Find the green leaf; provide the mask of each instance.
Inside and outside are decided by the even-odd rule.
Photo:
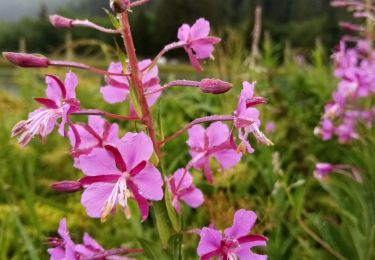
[[[183,235],[181,234],[175,234],[169,238],[168,244],[169,254],[174,260],[182,260],[182,243]]]
[[[104,8],[102,9],[105,11],[109,18],[114,28],[118,30],[119,28],[120,30],[120,24],[118,20],[111,12]]]
[[[166,257],[166,256],[161,250],[160,244],[159,246],[158,243],[153,242],[143,239],[139,238],[137,239],[144,251],[144,253],[147,258],[147,259],[154,260],[165,259]]]
[[[173,228],[169,218],[168,214],[164,200],[165,198],[161,201],[159,201],[153,202],[153,206],[156,220],[156,224],[163,248],[167,248],[168,244],[168,241],[170,237],[173,233]]]
[[[164,195],[165,193],[165,202],[168,215],[173,227],[176,232],[180,232],[181,228],[179,218],[171,202],[171,198],[170,193],[167,187],[165,189]]]

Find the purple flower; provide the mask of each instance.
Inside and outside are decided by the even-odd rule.
[[[204,197],[202,191],[196,187],[193,183],[193,179],[190,173],[185,169],[178,169],[168,181],[168,187],[172,195],[172,203],[177,212],[179,213],[181,212],[180,201],[182,201],[189,205],[190,207],[195,208],[201,206],[204,201]]]
[[[265,131],[268,133],[273,133],[275,131],[276,127],[276,126],[275,122],[271,121],[266,123]]]
[[[153,153],[153,146],[149,137],[143,133],[127,133],[122,139],[117,142],[115,146],[106,145],[104,149],[95,147],[89,155],[84,155],[80,157],[80,166],[86,177],[82,178],[80,181],[86,188],[82,195],[81,203],[85,206],[88,216],[95,218],[100,218],[104,221],[109,214],[114,211],[117,204],[122,207],[126,216],[130,216],[127,200],[133,197],[139,205],[143,221],[147,218],[149,204],[147,200],[161,200],[163,196],[163,191],[162,187],[163,183],[160,173],[149,161]]]
[[[79,169],[79,157],[85,154],[89,154],[93,148],[105,147],[103,146],[110,144],[115,144],[118,140],[118,132],[119,128],[116,123],[112,124],[105,120],[99,116],[88,116],[88,124],[75,124],[76,134],[70,129],[68,136],[70,140],[71,145],[77,149],[73,149],[72,155],[74,159],[75,163],[75,167]],[[79,145],[76,147],[77,137],[79,138]]]
[[[247,139],[251,132],[259,143],[263,143],[267,145],[272,145],[272,143],[259,129],[260,124],[259,115],[260,115],[259,111],[252,106],[265,103],[264,99],[260,97],[254,97],[254,92],[255,82],[251,83],[244,81],[243,84],[243,89],[241,92],[237,108],[235,112],[235,117],[234,122],[235,126],[238,130],[238,134],[241,141],[239,148],[243,153],[247,150],[248,153],[253,153],[254,151]]]
[[[129,82],[126,76],[108,76],[105,78],[107,85],[102,87],[101,87],[100,91],[105,101],[111,104],[118,103],[125,101],[128,97],[130,92],[129,86]],[[150,92],[161,88],[160,83],[159,85],[160,80],[158,76],[158,70],[157,66],[153,66],[150,71],[144,70],[151,64],[151,60],[147,59],[139,62],[138,64],[139,70],[144,71],[142,75],[142,82],[144,90]],[[123,73],[123,65],[119,62],[114,62],[109,65],[108,71],[112,73]],[[155,103],[159,96],[160,96],[160,92],[158,92],[153,94],[147,95],[147,101],[149,106]]]
[[[58,130],[61,135],[65,136],[65,125],[67,122],[70,127],[74,127],[68,118],[68,115],[79,110],[80,105],[78,100],[76,98],[75,89],[78,83],[77,77],[74,73],[70,72],[66,74],[65,83],[63,83],[58,77],[51,75],[46,75],[46,85],[47,83],[46,94],[47,98],[33,98],[38,102],[44,106],[44,107],[39,108],[30,113],[28,119],[18,122],[12,130],[12,137],[18,136],[18,142],[23,146],[29,143],[34,136],[39,135],[43,141],[53,130],[57,120],[61,117],[61,122]]]
[[[256,221],[256,214],[252,211],[248,211],[241,209],[234,214],[233,225],[229,228],[225,229],[223,234],[216,230],[211,228],[205,227],[201,230],[199,244],[197,249],[197,253],[200,257],[201,260],[208,260],[214,257],[218,257],[218,259],[234,259],[253,260],[267,259],[267,255],[261,255],[251,252],[251,248],[258,246],[266,246],[267,238],[260,235],[249,235],[249,233]]]
[[[191,63],[193,67],[199,71],[202,70],[199,60],[206,59],[210,57],[214,49],[213,45],[220,42],[220,38],[208,36],[210,31],[210,25],[208,21],[200,17],[191,27],[187,24],[183,24],[179,29],[178,32],[178,38],[180,42],[184,44],[184,48],[188,55]]]
[[[214,157],[223,169],[228,169],[232,167],[240,161],[242,154],[237,152],[234,144],[231,139],[228,126],[220,122],[215,122],[205,129],[200,125],[195,125],[188,131],[189,137],[187,143],[190,148],[190,153],[193,159],[191,163],[196,169],[203,170],[208,181],[212,184],[213,177],[210,165],[210,159]]]
[[[48,249],[48,253],[50,254],[50,259],[53,260],[62,260],[60,259],[73,260],[78,259],[78,258],[75,251],[75,246],[74,242],[73,242],[70,237],[69,232],[67,229],[66,220],[65,218],[60,221],[60,224],[58,230],[59,238],[50,238],[48,244],[52,246],[54,248]]]
[[[324,179],[331,174],[335,172],[352,178],[359,183],[362,183],[363,181],[360,171],[356,168],[350,165],[342,164],[336,164],[336,165],[328,163],[317,163],[315,167],[314,173],[314,177],[319,180],[323,180]]]

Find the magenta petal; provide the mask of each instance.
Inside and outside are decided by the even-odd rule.
[[[137,187],[139,191],[139,194],[145,198],[151,200],[161,200],[163,197],[163,188],[162,190],[163,183],[160,172],[151,164],[148,164],[141,172],[132,178],[132,180]]]
[[[53,109],[54,109],[58,108],[57,104],[53,100],[46,98],[34,98],[34,100],[48,108]]]
[[[197,250],[197,255],[201,256],[216,250],[220,248],[220,244],[222,237],[222,235],[217,230],[205,227],[201,230],[200,235],[200,239]]]
[[[179,190],[182,190],[187,188],[191,186],[189,185],[192,185],[193,179],[190,173],[188,172],[185,173],[185,176],[184,174],[185,170],[184,168],[183,168],[176,170],[172,177],[176,186],[178,186],[179,184]],[[184,176],[183,180],[182,181],[181,180],[183,176]]]
[[[214,48],[212,44],[195,44],[193,45],[192,46],[193,51],[194,49],[195,54],[198,59],[205,59],[210,57],[214,50]]]
[[[128,185],[134,196],[139,208],[141,213],[142,221],[146,220],[148,216],[149,209],[149,205],[146,199],[140,194],[138,189],[136,185],[131,181],[128,181]]]
[[[119,103],[125,101],[128,95],[129,91],[130,90],[119,88],[113,87],[109,85],[100,88],[100,93],[101,93],[103,98],[106,102],[110,104]]]
[[[77,74],[71,73],[73,72],[69,72],[66,74],[65,83],[66,95],[66,99],[72,99],[76,98],[76,96],[75,89],[78,84],[78,79],[76,75]]]
[[[110,153],[105,150],[101,148],[94,148],[90,154],[88,155],[82,155],[80,158],[80,164],[81,168],[85,175],[92,176],[98,175],[115,174],[121,174],[117,169],[115,161],[113,157]]]
[[[104,127],[106,123],[106,120],[101,117],[102,116],[90,115],[88,118],[88,124],[99,136],[103,136],[104,131]]]
[[[83,150],[86,149],[95,147],[98,143],[99,142],[97,138],[96,138],[86,130],[83,126],[79,125],[75,125],[75,127],[78,133],[81,140],[81,143],[79,147],[78,148]],[[76,142],[76,138],[74,134],[72,129],[70,127],[68,134],[69,139],[72,146],[74,146]]]
[[[46,95],[49,99],[53,100],[56,104],[59,104],[61,99],[63,98],[63,94],[61,88],[56,80],[56,77],[54,77],[51,75],[47,75],[45,79],[46,84],[47,86],[46,91]]]
[[[202,67],[201,66],[198,59],[197,58],[193,53],[191,48],[187,47],[185,47],[185,50],[187,53],[192,66],[198,71],[202,71]]]
[[[248,234],[255,223],[257,218],[256,214],[252,211],[247,211],[243,209],[237,210],[234,216],[233,223],[232,227],[225,229],[224,232],[226,236],[237,238],[244,236]]]
[[[206,37],[209,35],[210,29],[210,25],[208,21],[203,18],[200,18],[195,22],[191,28],[190,33],[191,40],[195,40]]]
[[[241,246],[237,249],[235,253],[239,258],[240,259],[258,260],[266,260],[267,258],[267,256],[265,255],[261,255],[253,253],[250,250],[252,246],[249,244],[241,244]]]
[[[179,40],[186,43],[188,41],[190,32],[190,26],[188,24],[184,24],[179,28],[178,33],[178,35],[177,36]]]
[[[109,65],[108,70],[109,72],[114,73],[123,73],[123,67],[121,63],[122,62],[113,62]],[[119,83],[125,85],[129,85],[128,80],[126,76],[109,76],[108,78]]]
[[[47,251],[50,256],[50,260],[58,260],[65,259],[65,250],[62,248],[51,248],[47,250]]]
[[[193,208],[196,208],[202,205],[204,201],[204,197],[202,191],[199,189],[195,187],[194,188],[191,192],[190,192],[184,195],[180,196],[180,199]]]
[[[200,125],[195,125],[187,131],[189,136],[187,143],[190,147],[199,147],[203,148],[204,146],[205,133],[205,129]]]
[[[107,183],[96,183],[89,185],[87,189],[83,192],[81,199],[82,206],[83,205],[86,209],[87,214],[89,217],[96,218],[100,218],[105,204],[113,189],[115,184]]]
[[[224,149],[226,150],[221,150],[212,154],[222,167],[226,169],[233,167],[235,165],[241,160],[242,154],[233,149]]]
[[[209,146],[212,147],[217,146],[226,142],[227,141],[229,141],[229,130],[227,125],[221,122],[217,122],[213,123],[207,128],[206,133],[208,138]]]
[[[117,141],[117,146],[124,160],[127,167],[127,170],[131,170],[143,161],[147,161],[151,158],[153,151],[153,145],[151,139],[146,134],[142,133],[127,133],[118,143]]]
[[[84,245],[87,246],[88,246],[96,250],[100,251],[104,251],[104,250],[88,233],[84,233],[83,240]]]
[[[204,164],[204,168],[203,168],[205,176],[208,182],[211,184],[213,183],[213,176],[210,166],[209,161],[207,158]]]

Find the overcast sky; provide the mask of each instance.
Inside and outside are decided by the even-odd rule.
[[[71,2],[71,0],[0,0],[0,20],[4,21],[12,21],[17,20],[21,17],[28,16],[35,16],[37,15],[41,5],[44,3],[47,5],[49,12],[53,12],[57,8]]]

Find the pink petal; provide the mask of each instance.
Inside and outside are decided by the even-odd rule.
[[[103,136],[104,129],[105,123],[106,125],[106,120],[101,117],[102,116],[90,115],[88,118],[88,124],[99,136]]]
[[[98,140],[91,134],[85,130],[85,128],[80,125],[75,125],[75,127],[80,137],[81,141],[81,143],[79,147],[78,148],[82,150],[94,147],[98,144]],[[75,146],[75,142],[76,142],[74,133],[73,133],[72,129],[69,129],[68,134],[69,139],[72,146]]]
[[[265,255],[261,255],[253,253],[250,250],[252,246],[248,244],[241,244],[239,248],[236,250],[235,254],[241,259],[258,260],[266,260],[267,258],[267,256]]]
[[[82,155],[80,158],[80,166],[85,175],[90,176],[102,175],[115,174],[121,174],[117,168],[116,165],[115,160],[111,154],[104,149],[100,148],[94,148],[89,155]]]
[[[241,160],[242,154],[233,149],[224,149],[226,150],[221,150],[212,154],[219,163],[224,169],[227,169],[232,167],[235,165]]]
[[[87,246],[88,246],[96,250],[100,251],[104,251],[104,250],[88,233],[84,233],[83,240],[84,245]]]
[[[209,183],[212,183],[213,181],[213,176],[210,166],[209,160],[207,158],[206,161],[205,161],[203,170],[206,178]]]
[[[229,130],[227,125],[221,122],[217,122],[213,123],[207,128],[206,133],[208,138],[209,146],[212,147],[217,146],[226,142],[227,141],[229,141]]]
[[[109,131],[108,129],[108,134],[106,138],[105,139],[106,143],[116,144],[115,143],[119,141],[118,134],[119,128],[118,124],[114,123],[115,124],[111,124]]]
[[[52,109],[54,109],[58,108],[57,104],[53,100],[46,98],[32,98],[36,101],[46,107]]]
[[[110,104],[119,103],[125,101],[129,93],[129,90],[115,87],[110,86],[112,85],[106,85],[108,86],[101,87],[100,90],[101,93],[103,98],[106,102]]]
[[[257,218],[256,214],[252,211],[247,211],[243,209],[237,210],[234,216],[233,223],[232,227],[228,228],[224,230],[225,235],[228,236],[235,238],[240,238],[238,237],[244,236],[248,234],[255,223]]]
[[[213,251],[219,248],[222,237],[222,236],[217,230],[205,227],[201,230],[200,235],[200,239],[197,250],[197,254],[200,256],[204,255]]]
[[[199,189],[197,188],[193,188],[195,189],[191,192],[182,196],[180,196],[180,199],[193,208],[196,208],[202,205],[204,201],[204,197],[202,191]]]
[[[71,99],[76,98],[76,96],[75,89],[78,84],[78,79],[76,75],[77,74],[71,73],[73,72],[68,72],[66,75],[64,86],[65,84],[66,94],[66,99]]]
[[[109,66],[108,71],[112,73],[123,73],[123,67],[121,63],[122,62],[112,62]],[[121,84],[128,85],[128,80],[126,76],[109,76],[108,78],[117,82]]]
[[[183,180],[182,181],[180,186],[179,186],[179,190],[182,190],[189,187],[191,184],[192,186],[193,179],[189,172],[186,172],[186,173]],[[174,181],[176,186],[179,185],[179,184],[183,175],[184,175],[185,169],[181,168],[182,169],[178,169],[173,175],[173,177],[172,177]]]
[[[51,248],[46,251],[50,254],[50,260],[58,260],[65,259],[65,250],[61,248]]]
[[[210,25],[208,21],[203,18],[201,18],[197,20],[191,28],[190,34],[191,40],[195,40],[206,37],[209,35],[210,29]]]
[[[63,98],[61,90],[58,84],[54,78],[50,76],[46,76],[45,81],[47,86],[46,91],[46,95],[48,98],[52,100],[58,105],[60,104],[60,100]]]
[[[153,151],[153,145],[151,139],[146,134],[142,133],[128,133],[116,144],[125,162],[128,171],[132,170],[136,166],[143,161],[147,161],[151,158]]]
[[[212,44],[193,44],[192,47],[195,53],[195,56],[199,59],[206,59],[210,57],[214,50],[214,48]]]
[[[145,198],[151,200],[161,200],[163,197],[163,188],[162,190],[163,183],[160,172],[151,164],[148,164],[143,170],[136,175],[137,176],[132,177],[132,180],[137,187],[139,191],[139,194]]]
[[[196,147],[200,148],[204,147],[205,131],[205,129],[200,125],[194,125],[193,127],[188,130],[188,135],[189,137],[187,143],[191,148]]]
[[[243,85],[243,90],[241,92],[241,98],[245,98],[248,99],[253,97],[254,95],[254,90],[256,82],[248,83],[250,82],[245,81],[241,84]]]
[[[185,50],[187,53],[192,66],[198,71],[202,71],[202,67],[201,66],[198,59],[197,58],[193,53],[191,48],[187,47],[185,47]]]
[[[86,209],[87,214],[89,217],[96,218],[100,218],[104,207],[106,202],[112,191],[115,185],[114,183],[95,183],[90,185],[89,185],[87,189],[83,192],[81,199],[82,206],[83,205]]]
[[[184,24],[179,28],[178,32],[178,36],[177,36],[179,40],[186,43],[189,39],[190,31],[190,26],[188,24]]]

